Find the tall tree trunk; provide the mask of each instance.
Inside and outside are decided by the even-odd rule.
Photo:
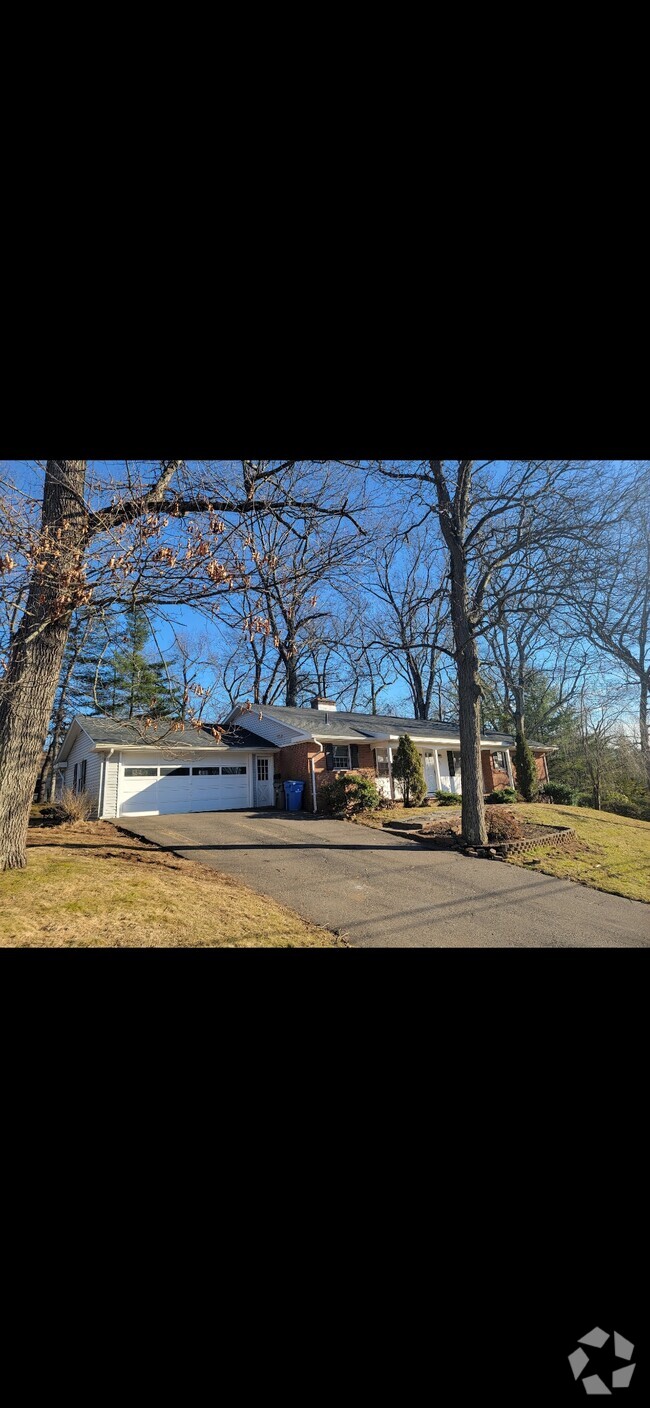
[[[481,759],[480,741],[481,723],[481,694],[478,651],[473,636],[461,648],[457,656],[459,696],[459,721],[461,764],[462,814],[462,830],[464,839],[471,845],[485,845],[488,840],[484,804],[484,786]]]
[[[41,765],[38,775],[36,787],[36,800],[41,804],[46,788],[46,781],[48,773],[53,773],[53,759],[55,755],[53,752],[55,741],[53,736],[49,744]]]
[[[640,747],[646,778],[646,785],[650,790],[650,741],[648,729],[648,682],[642,678],[641,684],[639,713],[640,735]]]
[[[255,660],[254,674],[253,693],[253,702],[258,705],[262,702],[261,695],[261,678],[262,662],[256,655]]]
[[[289,707],[296,707],[299,682],[297,663],[297,646],[295,636],[290,631],[285,638],[281,650],[285,671],[285,705]]]
[[[285,703],[286,707],[297,707],[298,680],[298,675],[295,663],[293,660],[288,659],[286,663],[286,680]]]
[[[41,525],[40,569],[33,569],[25,610],[11,647],[0,705],[0,870],[25,867],[26,861],[26,839],[34,788],[62,664],[72,613],[78,601],[79,570],[84,546],[87,520],[83,507],[86,461],[47,461]]]
[[[462,831],[465,841],[472,845],[486,845],[488,837],[485,818],[483,778],[480,747],[482,692],[480,682],[479,660],[476,640],[471,631],[467,594],[465,566],[459,554],[452,553],[451,594],[451,611],[455,645],[458,680],[462,807]]]
[[[425,696],[422,675],[408,648],[405,645],[406,660],[410,690],[412,697],[414,716],[415,720],[428,720],[428,706]]]
[[[470,607],[465,536],[469,512],[472,460],[460,461],[456,489],[452,503],[440,460],[429,460],[436,489],[440,527],[450,554],[450,601],[458,684],[462,803],[462,831],[465,841],[472,845],[485,845],[487,840],[480,744],[482,691],[480,681],[478,652],[473,627],[481,612]]]

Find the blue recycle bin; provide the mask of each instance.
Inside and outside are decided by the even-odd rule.
[[[285,781],[284,786],[286,809],[290,811],[296,811],[301,809],[302,803],[302,799],[305,783],[298,781]]]

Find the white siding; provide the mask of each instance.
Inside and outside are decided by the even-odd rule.
[[[79,766],[84,759],[86,760],[86,791],[93,801],[93,810],[96,815],[99,801],[100,763],[100,757],[94,750],[94,744],[86,733],[82,731],[71,748],[67,760],[67,767],[64,777],[64,786],[71,789],[73,785],[75,763]]]
[[[310,737],[308,733],[292,728],[270,717],[259,718],[259,709],[254,706],[251,712],[245,712],[231,721],[233,726],[238,725],[268,740],[272,745],[279,746],[289,745],[303,741]],[[318,719],[317,711],[314,711],[316,724]],[[259,706],[260,710],[265,706]]]
[[[108,753],[104,754],[105,760],[105,769],[104,792],[102,815],[105,818],[114,818],[117,814],[117,803],[118,767],[119,754],[116,750],[109,760]]]
[[[391,798],[390,780],[387,778],[376,776],[375,781],[378,791],[382,797],[389,799]],[[394,785],[395,799],[400,800],[402,795],[401,788],[401,783],[393,778]]]

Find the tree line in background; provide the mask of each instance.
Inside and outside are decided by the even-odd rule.
[[[42,492],[33,492],[7,473],[0,486],[0,867],[24,864],[24,839],[34,781],[46,787],[65,726],[76,712],[105,712],[131,720],[168,719],[170,729],[221,720],[232,702],[308,704],[314,693],[335,699],[339,708],[423,719],[459,719],[464,833],[475,844],[486,839],[478,735],[485,726],[515,734],[523,777],[529,741],[553,745],[549,774],[594,804],[643,809],[650,797],[648,620],[650,616],[650,499],[647,466],[532,460],[511,462],[430,460],[418,462],[262,461],[89,465],[84,461],[47,461],[41,468]],[[192,631],[176,615],[178,607],[192,608],[198,627]]]

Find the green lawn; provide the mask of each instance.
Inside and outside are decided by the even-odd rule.
[[[559,805],[517,803],[513,808],[515,816],[542,824],[572,826],[586,847],[567,854],[561,848],[555,852],[525,854],[508,856],[508,862],[556,876],[576,879],[587,885],[632,899],[650,902],[650,823],[623,817],[589,808]]]

